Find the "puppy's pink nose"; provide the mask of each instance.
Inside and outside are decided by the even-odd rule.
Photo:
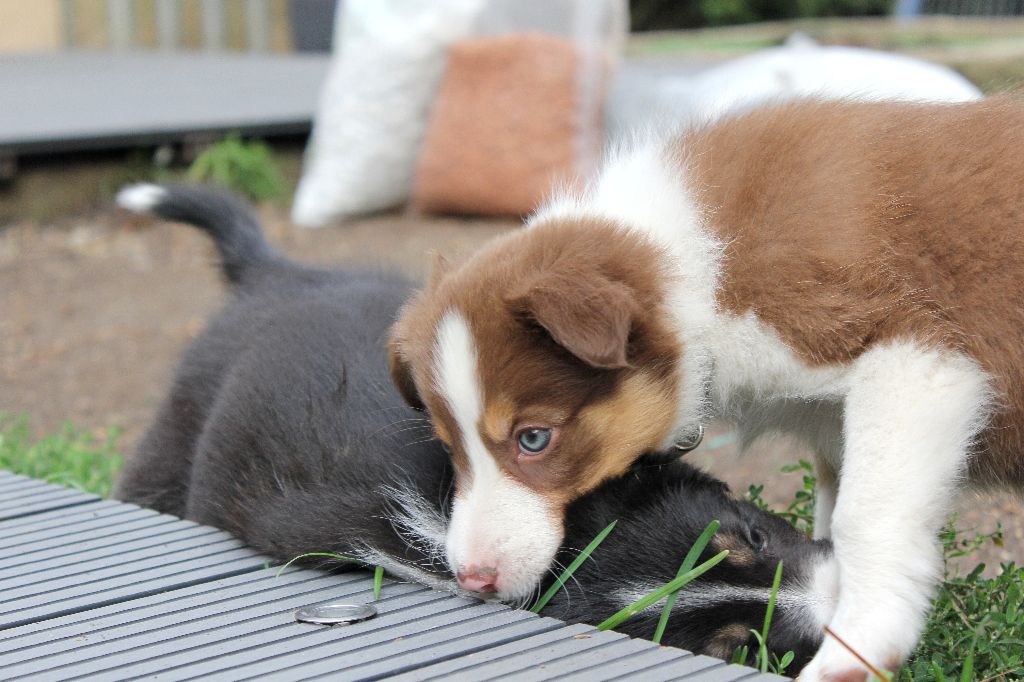
[[[497,569],[493,567],[478,567],[472,564],[467,570],[457,572],[457,578],[459,586],[467,590],[482,593],[493,593],[497,591],[496,585],[498,574]]]

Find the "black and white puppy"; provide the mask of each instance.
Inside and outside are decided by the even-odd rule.
[[[443,557],[453,478],[448,457],[433,437],[428,419],[407,406],[389,381],[385,344],[388,331],[412,285],[398,276],[310,268],[290,262],[273,252],[246,206],[229,196],[201,187],[137,185],[122,190],[117,199],[124,208],[198,226],[214,239],[235,296],[186,353],[171,390],[135,456],[126,464],[116,495],[121,499],[229,530],[260,551],[284,560],[312,551],[335,551],[384,567],[393,575],[450,590],[459,589]],[[679,461],[641,460],[624,477],[609,481],[569,507],[566,537],[557,559],[565,564],[613,519],[619,525],[544,611],[562,620],[596,623],[673,578],[689,548],[711,519],[721,520],[721,528],[702,559],[729,548],[729,558],[683,591],[662,642],[726,658],[750,639],[750,630],[762,624],[777,562],[784,561],[783,581],[768,642],[777,655],[793,650],[800,665],[817,649],[832,603],[827,587],[810,583],[832,556],[829,544],[809,540],[777,517],[731,497],[725,484]],[[658,604],[619,628],[633,636],[651,637],[661,610]]]

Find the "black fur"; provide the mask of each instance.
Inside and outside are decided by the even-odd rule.
[[[220,251],[227,280],[235,285],[235,296],[186,353],[171,391],[135,456],[126,465],[116,495],[121,499],[227,529],[260,551],[284,560],[312,550],[364,555],[373,549],[404,565],[448,581],[451,576],[436,548],[393,522],[398,504],[381,490],[388,485],[411,489],[429,516],[446,516],[452,481],[447,456],[433,439],[427,418],[407,407],[389,381],[385,351],[386,332],[410,291],[410,283],[399,277],[302,267],[275,255],[243,203],[205,188],[170,187],[152,213],[197,225],[212,236]],[[624,593],[645,591],[671,580],[688,549],[711,519],[722,521],[720,536],[744,543],[749,564],[725,561],[683,591],[663,643],[723,655],[740,641],[714,639],[728,625],[734,632],[761,627],[767,602],[763,596],[738,597],[697,608],[701,596],[720,586],[768,588],[779,560],[785,560],[785,587],[796,590],[808,577],[809,566],[830,551],[827,545],[812,543],[780,519],[732,497],[724,484],[684,463],[650,459],[571,506],[560,560],[564,566],[609,522],[618,518],[618,527],[544,611],[566,621],[599,622],[623,606]],[[803,612],[782,605],[777,611],[768,643],[777,655],[792,649],[803,664],[821,641]],[[619,628],[634,636],[651,637],[661,608],[639,614]]]

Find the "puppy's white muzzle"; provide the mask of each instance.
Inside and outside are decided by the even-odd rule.
[[[546,498],[506,476],[500,474],[495,477],[476,477],[465,495],[456,497],[446,541],[447,558],[451,569],[464,589],[487,593],[495,592],[500,599],[511,601],[525,599],[531,595],[552,564],[563,537],[563,527],[561,515]]]

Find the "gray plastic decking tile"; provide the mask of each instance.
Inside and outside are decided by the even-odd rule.
[[[375,618],[356,624],[331,628],[295,622],[294,609],[325,602],[373,602],[372,576],[364,570],[333,574],[291,567],[280,574],[264,559],[225,532],[150,511],[0,472],[0,671],[4,680],[210,679],[483,680],[678,680],[782,680],[747,668],[582,625],[570,625],[522,611],[438,592],[419,585],[386,581]]]
[[[632,658],[640,652],[658,648],[654,643],[624,637],[618,640],[607,642],[583,651],[578,650],[542,663],[535,663],[532,667],[500,678],[506,682],[540,682],[559,677],[571,677],[584,669],[609,663],[627,657]]]
[[[529,666],[544,665],[572,654],[602,649],[618,642],[628,640],[625,636],[618,633],[600,632],[591,626],[575,626],[588,629],[572,634],[563,634],[557,631],[558,639],[540,648],[530,650],[528,656],[510,656],[490,663],[472,667],[473,674],[485,675],[490,679],[502,679],[506,677],[524,673],[524,658],[529,661]]]
[[[87,523],[70,524],[65,528],[57,527],[10,539],[21,541],[3,548],[0,557],[0,578],[17,571],[18,567],[28,562],[37,562],[31,569],[37,571],[45,567],[46,560],[54,556],[53,550],[54,538],[61,538],[61,532],[66,530],[61,555],[66,556],[105,549],[116,552],[131,551],[141,546],[148,540],[150,544],[164,541],[172,534],[180,534],[187,531],[172,516],[146,515],[139,516],[126,514],[102,519],[94,519]]]
[[[139,509],[131,505],[126,505],[113,501],[96,499],[71,507],[61,507],[51,510],[42,510],[23,517],[0,521],[0,526],[4,531],[4,538],[12,537],[24,532],[30,532],[64,522],[73,523],[89,518],[94,514],[102,512],[106,505],[120,506],[128,510]]]
[[[14,591],[5,589],[0,600],[0,629],[4,629],[135,598],[249,571],[258,570],[264,566],[266,560],[250,550],[236,548],[211,554],[204,549],[192,550],[175,556],[173,564],[167,566],[155,565],[141,571],[129,561],[100,572],[102,579],[93,581],[90,572],[71,579],[48,583],[46,591],[31,585],[31,575],[25,577],[26,586]],[[122,567],[127,573],[118,573]]]
[[[550,652],[557,651],[557,647],[573,640],[589,640],[598,631],[592,625],[575,624],[527,637],[482,651],[473,653],[396,676],[392,679],[404,682],[449,679],[468,669],[483,676],[496,676],[505,671],[522,669],[522,661],[524,653],[530,661],[544,660],[556,654]],[[619,638],[615,633],[606,633],[609,641]]]
[[[99,499],[95,496],[86,495],[77,491],[64,489],[62,490],[50,491],[19,500],[12,500],[6,504],[0,504],[0,521],[22,517],[48,510],[87,504]]]
[[[433,662],[488,648],[532,634],[563,626],[561,622],[529,617],[515,617],[511,614],[494,614],[489,622],[473,622],[461,628],[450,628],[448,632],[436,631],[425,633],[418,648],[397,656],[381,656],[371,663],[350,667],[341,667],[342,674],[363,680],[384,678],[399,673],[418,668]],[[294,671],[305,677],[306,673],[319,674],[314,679],[329,679],[335,676],[333,671],[342,665],[342,661],[328,660],[315,665],[301,667]],[[477,633],[469,631],[482,626],[492,626]]]
[[[335,577],[306,571],[288,571],[275,579],[273,569],[250,572],[123,602],[0,631],[0,668],[37,656],[39,651],[52,652],[82,647],[97,641],[104,641],[123,636],[123,632],[141,633],[164,625],[272,600],[276,594],[304,594],[319,587],[338,584]]]
[[[727,665],[724,661],[706,656],[693,656],[677,661],[672,661],[653,666],[624,675],[614,679],[624,682],[667,682],[673,680],[699,680],[703,682],[714,674],[719,679],[717,671]],[[750,669],[745,669],[749,672],[757,672]]]
[[[125,518],[135,521],[139,519],[162,518],[157,512],[139,509],[114,502],[104,501],[77,508],[65,508],[20,519],[20,524],[16,521],[0,522],[0,557],[11,557],[17,552],[26,551],[25,545],[41,540],[52,545],[54,538],[70,536],[72,537],[98,527],[113,526],[125,523]],[[170,520],[174,517],[162,517]]]
[[[602,661],[598,666],[590,665],[582,666],[572,673],[549,678],[553,680],[570,680],[581,675],[589,682],[601,682],[617,679],[623,675],[658,666],[668,662],[692,656],[692,654],[673,648],[656,646],[641,651],[633,655],[611,661]]]
[[[4,666],[5,673],[13,677],[44,671],[63,680],[116,669],[119,678],[130,677],[133,671],[148,669],[161,670],[235,652],[249,644],[263,646],[289,635],[298,636],[309,634],[309,629],[294,628],[290,634],[281,630],[281,625],[295,623],[291,613],[298,607],[332,600],[357,598],[365,602],[372,593],[372,581],[359,576],[340,585],[334,578],[288,594],[282,593],[269,600],[239,598],[207,608],[201,607],[167,616],[159,616],[147,621],[126,623],[93,633],[83,642],[81,637],[64,639],[55,646],[45,643],[18,652],[22,663]],[[420,586],[400,585],[394,601],[405,595],[405,601],[421,601],[417,593],[433,594]]]
[[[278,671],[285,671],[288,678],[308,678],[312,673],[299,673],[296,669],[312,661],[320,661],[329,657],[338,657],[352,664],[398,654],[396,646],[406,640],[443,627],[456,625],[467,620],[476,620],[509,611],[501,607],[479,605],[472,601],[428,591],[418,597],[419,603],[398,604],[403,607],[390,613],[385,602],[378,605],[379,615],[372,620],[341,628],[326,628],[288,622],[283,635],[302,638],[252,652],[246,652],[169,671],[172,679],[189,679],[214,673],[218,679],[252,679]]]
[[[50,484],[36,479],[25,479],[10,477],[6,477],[0,480],[0,493],[5,501],[14,499],[28,492],[43,489],[50,489]]]

